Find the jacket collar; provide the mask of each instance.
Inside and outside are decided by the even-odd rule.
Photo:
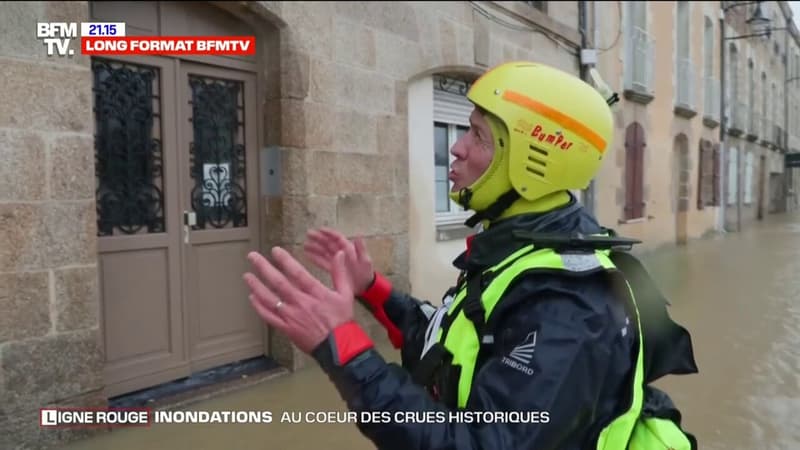
[[[528,242],[513,237],[513,230],[522,230],[547,233],[566,233],[579,232],[587,234],[599,233],[603,230],[592,216],[588,213],[573,195],[571,201],[562,207],[543,213],[529,213],[516,216],[493,223],[487,230],[466,237],[466,250],[453,261],[453,265],[460,270],[483,270],[499,263],[510,254],[529,244]]]

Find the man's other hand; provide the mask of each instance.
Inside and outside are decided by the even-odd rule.
[[[341,251],[334,253],[330,260],[330,271],[335,289],[330,289],[314,277],[294,258],[279,246],[272,249],[274,265],[258,252],[248,253],[248,259],[252,265],[255,273],[245,273],[244,279],[251,292],[249,298],[252,305],[263,320],[286,335],[301,351],[310,354],[335,328],[354,319],[354,295],[352,281],[345,267],[345,254]]]
[[[358,237],[351,241],[338,231],[324,227],[317,230],[310,230],[307,234],[308,238],[304,246],[307,257],[321,269],[327,271],[333,277],[334,257],[339,251],[343,252],[345,259],[345,268],[347,275],[350,279],[356,295],[362,293],[372,284],[374,275],[374,266],[362,238]]]

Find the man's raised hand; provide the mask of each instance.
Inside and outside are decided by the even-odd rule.
[[[317,266],[333,276],[334,258],[339,251],[343,252],[345,269],[356,294],[363,292],[372,284],[374,275],[374,267],[362,238],[358,237],[351,241],[339,232],[330,228],[324,227],[317,230],[310,230],[307,234],[308,238],[304,246],[307,257]]]

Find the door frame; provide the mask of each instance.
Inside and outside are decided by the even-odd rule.
[[[260,251],[262,214],[260,203],[260,163],[259,152],[261,135],[259,131],[258,74],[249,71],[196,61],[188,61],[176,59],[176,85],[178,89],[176,101],[180,108],[187,108],[190,100],[186,95],[187,91],[182,83],[186,82],[193,69],[211,78],[218,78],[242,81],[245,87],[244,100],[245,159],[248,223],[247,231],[239,230],[225,230],[226,237],[221,240],[214,237],[222,232],[213,229],[205,230],[189,231],[189,243],[181,245],[181,278],[184,289],[184,336],[186,344],[186,359],[193,373],[225,363],[230,359],[243,359],[252,356],[252,351],[247,349],[212,357],[195,360],[191,352],[195,343],[194,318],[192,314],[197,312],[191,303],[195,284],[191,278],[196,260],[195,244],[199,245],[216,242],[231,241],[249,239],[251,250]],[[182,203],[190,200],[192,183],[190,173],[191,168],[189,157],[179,158],[181,195],[181,214],[191,209],[191,205]],[[178,129],[178,138],[179,150],[188,152],[188,144],[193,140],[191,124]],[[260,329],[261,354],[267,354],[269,347],[269,334],[265,326],[262,322]],[[192,116],[177,111],[180,121]],[[251,312],[255,318],[255,310]],[[254,221],[256,225],[249,225]]]
[[[188,158],[181,158],[183,135],[190,125],[179,126],[178,121],[183,115],[179,112],[185,92],[180,84],[183,65],[199,65],[210,71],[220,70],[229,73],[238,73],[242,78],[252,82],[245,97],[245,106],[252,114],[245,113],[245,137],[252,145],[246,145],[246,163],[248,222],[254,218],[256,223],[249,232],[254,251],[262,251],[263,203],[261,199],[261,152],[266,138],[263,126],[264,108],[260,100],[263,93],[263,76],[257,69],[257,64],[216,57],[177,57],[134,55],[124,57],[101,57],[110,61],[151,66],[159,69],[159,98],[160,138],[162,142],[162,175],[164,194],[163,214],[166,233],[154,239],[164,242],[156,248],[166,248],[170,257],[169,272],[174,270],[173,264],[179,265],[176,274],[169,279],[170,303],[170,367],[138,376],[125,376],[130,371],[125,364],[115,368],[104,356],[103,365],[104,395],[108,398],[151,387],[196,373],[190,353],[190,330],[191,326],[186,277],[188,252],[183,240],[182,198],[188,195],[179,179],[189,167]],[[98,237],[97,250],[98,260],[103,254],[143,248],[135,242],[141,239],[140,235],[128,236]],[[105,316],[106,303],[103,294],[102,266],[98,264],[99,335],[105,351],[108,322]],[[270,355],[269,327],[262,322],[260,328],[261,355]],[[199,234],[196,239],[204,240]]]
[[[178,135],[172,131],[177,125],[176,102],[164,102],[164,93],[176,90],[174,71],[175,63],[167,57],[130,55],[123,58],[108,57],[96,58],[114,62],[156,67],[159,71],[159,120],[161,147],[163,206],[165,232],[151,238],[161,244],[142,245],[137,242],[142,239],[142,235],[124,235],[109,237],[97,237],[97,248],[98,260],[105,254],[151,248],[165,248],[169,259],[167,275],[168,279],[170,318],[169,356],[143,364],[147,366],[170,365],[162,370],[151,371],[141,376],[129,376],[131,363],[110,364],[104,356],[103,380],[117,380],[111,384],[104,383],[106,392],[113,396],[119,393],[137,389],[142,384],[156,383],[163,378],[179,378],[189,374],[190,368],[185,356],[186,342],[183,337],[186,324],[181,314],[184,297],[180,263],[183,251],[178,239],[180,235],[179,220],[174,214],[179,200],[179,183],[177,178],[167,175],[178,171]],[[98,268],[100,338],[107,356],[106,343],[107,329],[110,325],[106,319],[103,282],[102,264],[99,260]],[[135,365],[142,368],[142,362]]]

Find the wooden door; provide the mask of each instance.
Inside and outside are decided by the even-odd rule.
[[[186,223],[184,267],[188,324],[189,355],[192,369],[197,370],[263,354],[262,325],[248,301],[248,292],[241,275],[250,269],[245,255],[258,247],[257,154],[255,75],[250,73],[182,61],[179,78],[180,90],[180,154],[181,206]]]
[[[178,148],[176,113],[174,62],[168,59],[149,57],[127,57],[123,60],[92,59],[94,83],[96,182],[99,275],[107,393],[112,396],[188,375],[189,371],[184,334],[181,246],[182,233],[179,213]]]

